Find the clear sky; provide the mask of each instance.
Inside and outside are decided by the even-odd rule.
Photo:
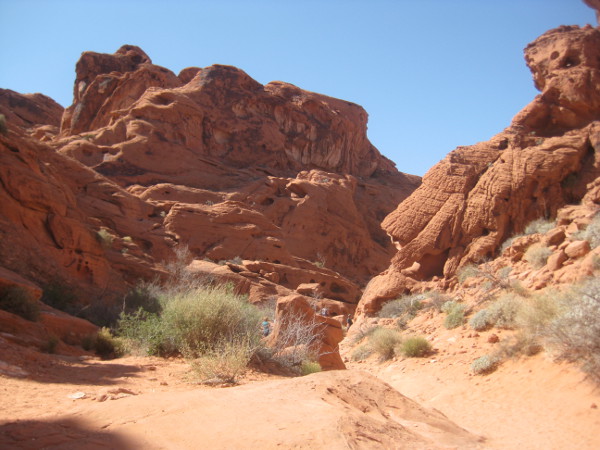
[[[66,107],[71,103],[75,64],[83,50],[112,53],[124,44],[138,45],[158,64],[177,72],[188,66],[204,67],[215,63],[235,65],[263,84],[279,79],[306,89],[358,103],[369,113],[368,135],[375,146],[404,172],[422,175],[456,146],[485,141],[508,126],[513,116],[537,95],[524,61],[523,48],[543,32],[562,24],[595,24],[595,14],[579,0],[226,0],[217,1],[51,0],[0,0],[0,87],[24,93],[41,91]]]

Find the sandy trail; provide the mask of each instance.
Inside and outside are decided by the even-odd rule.
[[[241,386],[229,388],[208,388],[191,383],[186,375],[187,365],[181,360],[166,361],[155,358],[127,358],[111,361],[65,359],[40,355],[52,367],[26,379],[0,377],[4,408],[0,417],[0,448],[215,448],[480,448],[480,439],[451,422],[440,413],[425,409],[366,372],[356,371],[324,372],[301,378],[283,378],[254,375]],[[68,396],[82,392],[83,398],[73,399]]]

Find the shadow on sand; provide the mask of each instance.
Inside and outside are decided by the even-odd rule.
[[[71,418],[43,421],[25,420],[0,424],[0,449],[103,449],[107,448],[121,450],[140,448],[140,445],[116,433],[105,430],[95,430],[87,427],[83,421]]]

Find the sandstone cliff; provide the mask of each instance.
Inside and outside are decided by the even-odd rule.
[[[371,281],[361,301],[361,311],[369,315],[378,310],[382,302],[417,287],[419,281],[441,279],[444,287],[461,266],[496,256],[501,243],[514,234],[523,230],[526,224],[537,218],[554,218],[562,205],[581,202],[597,208],[600,203],[600,163],[599,159],[600,141],[600,30],[591,27],[563,26],[545,33],[525,49],[525,59],[533,74],[535,85],[542,92],[528,106],[515,117],[509,127],[489,141],[456,149],[426,174],[420,187],[383,221],[383,226],[398,249],[390,267]]]
[[[10,132],[1,138],[2,167],[0,171],[4,238],[0,246],[1,265],[43,286],[54,280],[76,288],[85,301],[112,302],[139,280],[163,274],[162,262],[172,258],[172,248],[187,246],[196,262],[189,267],[198,274],[235,282],[240,292],[247,292],[255,302],[297,292],[319,302],[314,307],[328,306],[334,315],[352,313],[368,278],[386,268],[395,250],[379,226],[381,220],[420,184],[419,177],[402,174],[366,138],[367,113],[358,105],[307,91],[279,81],[262,86],[238,68],[216,65],[202,69],[189,67],[177,75],[157,65],[138,47],[125,45],[113,55],[85,52],[77,63],[73,105],[65,110],[42,94],[24,95],[6,90],[0,91],[0,110],[6,117]]]

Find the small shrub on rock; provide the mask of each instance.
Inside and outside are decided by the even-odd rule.
[[[539,269],[546,265],[548,258],[552,254],[552,250],[546,246],[538,243],[530,246],[525,253],[523,259],[527,261],[530,265],[536,269]]]
[[[407,295],[385,303],[379,312],[377,317],[384,318],[395,318],[404,317],[408,320],[412,319],[423,306],[423,301],[427,297],[423,294],[413,294],[411,295]]]
[[[18,286],[12,286],[0,288],[0,308],[6,311],[19,316],[30,321],[35,321],[38,319],[40,310],[39,305],[36,300],[32,297],[28,291]]]
[[[403,354],[408,357],[422,357],[427,355],[431,352],[432,348],[430,343],[424,337],[416,336],[414,337],[410,337],[406,339],[402,342],[400,347]]]
[[[585,229],[578,232],[575,236],[576,238],[586,240],[589,242],[592,249],[600,246],[600,212],[594,216],[591,222],[587,225]]]
[[[528,224],[525,229],[524,234],[529,235],[538,233],[540,234],[544,234],[556,227],[556,223],[554,220],[550,220],[542,218],[533,221]]]

